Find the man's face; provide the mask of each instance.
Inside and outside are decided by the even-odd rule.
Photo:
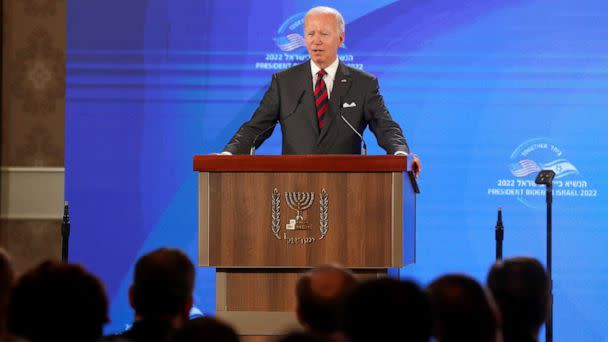
[[[317,14],[315,15],[310,15],[305,19],[304,30],[306,45],[309,54],[313,62],[320,68],[325,68],[335,61],[338,49],[344,41],[344,33],[339,33],[338,25],[336,17],[331,14]]]

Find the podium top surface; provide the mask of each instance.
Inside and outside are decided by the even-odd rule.
[[[195,155],[193,159],[193,170],[200,172],[403,172],[407,171],[407,157],[403,156],[385,155],[366,156],[358,155],[278,155],[266,156],[234,155],[230,156],[220,155]]]

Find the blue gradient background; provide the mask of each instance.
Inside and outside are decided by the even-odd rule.
[[[263,62],[267,53],[280,53],[273,40],[286,18],[320,4],[337,7],[347,20],[345,51],[379,78],[382,92],[394,118],[401,124],[412,149],[422,157],[424,167],[418,204],[417,264],[401,270],[401,276],[414,278],[424,285],[445,272],[465,272],[483,281],[494,257],[494,227],[497,206],[504,207],[505,232],[505,256],[531,255],[545,261],[545,206],[529,207],[514,197],[488,195],[488,188],[496,187],[497,180],[511,178],[508,167],[512,152],[525,141],[541,137],[554,142],[580,173],[571,179],[584,179],[597,193],[597,198],[557,197],[554,203],[554,341],[608,341],[607,252],[606,176],[608,140],[603,138],[608,122],[608,4],[604,1],[503,1],[493,0],[447,1],[299,1],[99,0],[83,1],[69,0],[68,4],[66,136],[66,199],[71,202],[72,220],[71,259],[84,264],[103,279],[111,302],[111,320],[107,331],[122,331],[134,316],[126,298],[134,262],[140,255],[160,246],[174,246],[186,250],[193,260],[197,260],[197,180],[192,168],[192,155],[219,152],[239,126],[251,116],[270,81],[273,70],[255,70],[255,62]],[[195,305],[203,313],[214,313],[214,270],[198,268]],[[258,154],[280,154],[280,136],[276,132],[261,148]],[[383,154],[371,134],[365,134],[372,154]]]

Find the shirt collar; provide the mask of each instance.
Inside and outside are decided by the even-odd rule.
[[[327,73],[326,77],[328,77],[331,79],[335,79],[335,77],[339,63],[339,58],[336,58],[334,62],[324,69]],[[321,70],[311,59],[311,64],[310,62],[311,67],[312,77],[316,77],[319,70]]]

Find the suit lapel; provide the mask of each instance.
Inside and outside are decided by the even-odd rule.
[[[298,84],[298,94],[301,94],[303,90],[305,92],[302,98],[302,113],[306,114],[306,119],[313,130],[310,130],[315,133],[314,139],[318,139],[319,133],[318,125],[318,121],[316,115],[316,110],[314,96],[312,88],[312,76],[310,64],[310,60],[308,63],[303,63],[295,84]]]
[[[327,134],[334,121],[339,120],[340,106],[343,104],[339,102],[347,95],[352,83],[349,70],[342,62],[340,62],[335,75],[332,90],[329,101],[329,109],[325,120],[325,124],[321,131],[318,140],[319,144]]]

